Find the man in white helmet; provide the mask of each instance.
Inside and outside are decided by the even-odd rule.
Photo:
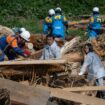
[[[51,33],[51,29],[52,19],[51,17],[55,15],[55,13],[54,9],[50,9],[48,12],[48,16],[46,17],[44,22],[44,26],[43,30],[45,35],[50,34]]]
[[[88,28],[87,28],[89,40],[90,42],[93,46],[96,53],[101,56],[104,56],[105,54],[98,44],[97,39],[101,33],[102,31],[101,32],[102,25],[101,24],[102,20],[99,13],[99,8],[98,7],[94,7],[93,10],[92,16],[90,18],[90,23],[88,24]]]
[[[57,39],[65,39],[65,32],[67,32],[68,28],[68,22],[66,17],[62,15],[62,11],[60,7],[57,7],[55,10],[55,14],[52,18],[52,35]]]
[[[93,13],[90,19],[90,22],[88,26],[89,39],[92,43],[96,43],[96,39],[99,35],[101,31],[101,18],[99,14],[99,8],[98,7],[94,7],[93,9]]]
[[[0,48],[3,53],[2,55],[4,56],[4,53],[8,58],[9,60],[13,60],[19,56],[17,55],[20,55],[24,57],[28,57],[27,53],[25,53],[25,51],[23,49],[24,45],[25,47],[25,42],[28,42],[30,38],[30,33],[27,31],[25,31],[21,33],[17,36],[10,35],[6,36],[5,35],[0,38]],[[3,58],[2,61],[4,60]]]

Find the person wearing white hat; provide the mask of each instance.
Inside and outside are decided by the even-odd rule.
[[[96,39],[99,35],[101,32],[101,26],[102,28],[101,23],[102,20],[99,14],[99,8],[98,7],[94,7],[92,11],[93,11],[93,13],[91,17],[90,18],[90,23],[88,25],[88,29],[87,27],[88,31],[87,29],[88,33],[90,42],[95,43],[96,43]]]
[[[10,35],[6,36],[5,35],[0,38],[0,48],[4,55],[5,54],[8,58],[9,60],[13,60],[17,58],[19,54],[20,55],[24,57],[28,57],[28,56],[23,49],[23,48],[25,44],[25,42],[28,42],[30,38],[30,33],[28,31],[24,31],[22,32],[17,36]]]
[[[51,26],[52,20],[51,16],[52,18],[55,14],[55,13],[54,9],[49,9],[48,14],[48,16],[46,17],[44,21],[44,25],[43,29],[44,35],[50,34],[51,32]]]
[[[51,30],[52,28],[52,35],[56,38],[54,39],[59,39],[57,38],[62,39],[64,40],[65,38],[65,32],[68,33],[68,21],[66,17],[62,15],[62,9],[59,7],[58,6],[55,10],[55,14],[52,18],[52,25]]]

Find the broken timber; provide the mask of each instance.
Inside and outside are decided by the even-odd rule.
[[[65,88],[62,90],[74,92],[87,91],[94,91],[101,90],[105,90],[105,86],[87,86],[83,87],[75,87],[69,88]]]
[[[0,79],[0,87],[3,88],[8,88],[8,89],[10,92],[11,100],[21,103],[23,103],[27,105],[46,105],[49,95],[50,92],[51,94],[50,98],[51,97],[54,97],[66,100],[82,103],[90,105],[105,105],[105,100],[97,98],[96,98],[89,96],[79,94],[66,91],[65,91],[61,89],[51,89],[49,88],[48,90],[46,89],[34,87],[28,86],[22,85],[24,84],[19,84],[19,83],[4,79]]]
[[[51,92],[51,96],[62,99],[67,100],[68,100],[81,103],[88,105],[105,105],[105,100],[103,99],[95,98],[93,97],[80,94],[69,92],[59,89],[52,89]]]
[[[64,64],[68,62],[65,60],[25,60],[23,61],[6,61],[0,62],[0,66],[4,66],[8,65],[6,66],[13,65],[36,65],[45,64],[43,65],[48,64]]]
[[[49,97],[49,92],[42,89],[34,88],[36,87],[26,86],[17,82],[14,82],[10,80],[2,79],[0,77],[0,88],[7,88],[10,92],[10,98],[11,100],[16,102],[19,103],[23,103],[27,105],[46,105],[47,101]]]

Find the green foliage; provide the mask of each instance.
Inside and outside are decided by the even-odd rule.
[[[3,25],[11,27],[17,26],[18,27],[23,26],[27,28],[29,30],[33,32],[42,32],[42,26],[39,20],[42,19],[44,19],[47,15],[48,10],[51,8],[57,8],[55,7],[60,6],[62,9],[64,14],[68,16],[70,14],[75,15],[86,14],[90,14],[93,7],[96,6],[100,7],[101,13],[104,13],[105,7],[105,0],[0,0],[0,23]]]
[[[75,37],[75,36],[79,36],[83,39],[81,40],[86,40],[88,36],[89,35],[85,35],[85,31],[84,31],[80,29],[78,30],[69,30],[69,34],[68,35]]]

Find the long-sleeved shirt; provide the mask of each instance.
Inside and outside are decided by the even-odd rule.
[[[43,50],[43,52],[41,58],[41,59],[45,60],[50,59],[54,59],[52,58],[59,59],[60,57],[60,48],[55,41],[54,41],[52,45],[51,46],[47,45],[46,44]]]
[[[97,79],[105,76],[105,70],[103,65],[98,55],[93,52],[89,52],[86,57],[84,61],[83,65],[80,70],[80,72],[84,73],[86,70],[87,68],[88,70],[88,74],[89,78],[93,79],[93,77],[97,78]]]
[[[0,61],[4,61],[4,56],[5,56],[0,47]]]
[[[0,40],[0,47],[3,52],[7,55],[8,55],[8,57],[10,60],[14,58],[11,57],[14,56],[9,54],[11,53],[7,53],[10,51],[6,51],[10,49],[9,48],[13,49],[14,52],[20,55],[24,56],[24,51],[18,46],[18,42],[16,38],[16,37],[11,35],[7,36],[6,37],[5,35],[1,37]],[[10,57],[9,58],[9,56],[10,56]]]
[[[59,14],[56,14],[56,15],[52,17],[52,33],[54,36],[55,37],[59,37],[63,39],[65,38],[65,29],[68,28],[64,26],[68,26],[68,21],[66,17]]]
[[[88,32],[89,36],[90,37],[96,37],[100,34],[100,30],[102,26],[101,25],[101,20],[102,22],[100,15],[98,14],[94,14],[96,15],[91,16],[89,25],[88,25],[87,29],[89,33]]]

